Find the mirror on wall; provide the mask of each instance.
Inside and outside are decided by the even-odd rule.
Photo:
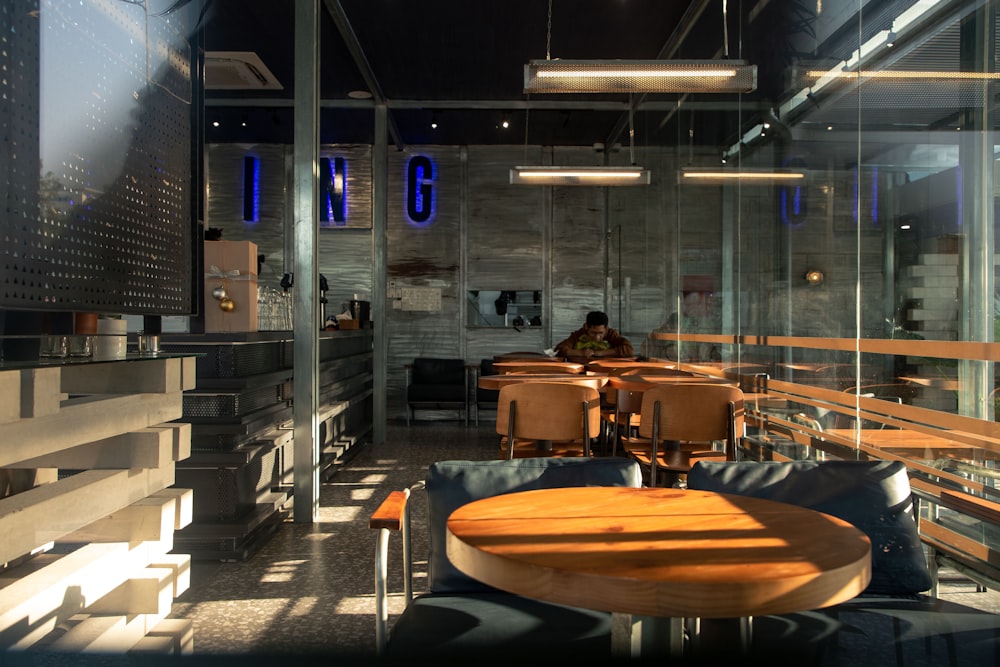
[[[493,327],[522,327],[541,326],[542,307],[541,290],[469,290],[468,295],[468,326]]]

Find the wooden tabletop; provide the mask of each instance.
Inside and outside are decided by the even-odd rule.
[[[977,447],[970,444],[907,429],[860,429],[860,442],[870,447],[915,458],[931,460],[946,457],[977,461],[1000,458],[1000,454],[992,452],[984,447]],[[855,439],[855,429],[827,429],[824,433],[853,440]]]
[[[507,384],[536,381],[551,382],[567,382],[592,387],[600,391],[608,381],[608,375],[595,373],[584,375],[577,375],[566,373],[554,373],[550,374],[538,373],[509,373],[511,374],[480,376],[478,380],[478,388],[496,390]]]
[[[815,372],[821,369],[829,367],[836,364],[815,362],[783,362],[776,364],[780,367],[796,371]]]
[[[801,507],[754,498],[672,488],[576,487],[517,492],[475,501],[454,511],[448,521],[447,548],[448,558],[464,573],[497,588],[538,599],[599,610],[659,617],[736,617],[784,613],[824,607],[855,597],[867,586],[871,575],[870,541],[860,530],[840,519]]]
[[[730,386],[739,386],[739,381],[722,378],[703,376],[669,376],[647,375],[628,375],[624,376],[609,376],[608,385],[618,390],[631,391],[644,391],[649,388],[661,384],[716,384]]]
[[[545,373],[557,373],[561,372],[573,374],[578,374],[584,371],[584,365],[579,363],[556,361],[542,361],[538,362],[525,360],[513,361],[494,362],[493,367],[497,372],[501,373],[524,372],[522,371]]]
[[[938,389],[952,390],[957,391],[959,388],[959,382],[957,378],[941,377],[907,376],[900,376],[898,379],[905,382]]]
[[[632,358],[601,358],[589,361],[586,365],[588,369],[599,370],[631,369],[634,368],[675,368],[676,362],[665,361],[663,362],[645,361],[639,361]]]
[[[557,362],[562,362],[563,358],[554,356],[551,357],[540,352],[509,352],[496,354],[492,357],[494,362],[501,361],[519,361],[542,362],[550,361]]]

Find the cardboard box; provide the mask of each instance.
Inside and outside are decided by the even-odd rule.
[[[342,319],[338,321],[340,330],[351,330],[360,328],[360,323],[358,320],[350,319]]]
[[[212,297],[212,291],[221,284],[219,280],[206,280],[204,301],[205,305],[205,314],[204,321],[206,333],[217,332],[258,332],[258,283],[256,275],[246,279],[224,281],[227,295],[235,303],[232,312],[220,309],[220,301]]]
[[[257,245],[249,241],[205,241],[204,246],[204,268],[206,275],[206,284],[215,277],[209,277],[212,266],[216,267],[225,275],[232,275],[232,271],[239,271],[240,276],[256,276],[258,267],[257,261],[258,251]]]

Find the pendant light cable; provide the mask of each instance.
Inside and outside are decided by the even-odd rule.
[[[724,39],[723,50],[723,55],[724,59],[729,60],[728,27],[728,14],[727,10],[728,0],[722,0],[723,28],[723,35]]]
[[[552,14],[552,0],[548,0],[548,13],[547,18],[546,41],[546,60],[551,60],[551,36]]]
[[[633,97],[632,93],[629,93],[629,102],[628,106],[629,122],[629,145],[630,165],[636,166],[634,140],[634,135],[633,116],[634,112]]]

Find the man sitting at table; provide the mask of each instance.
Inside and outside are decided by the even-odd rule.
[[[587,361],[598,358],[611,357],[629,357],[634,356],[634,350],[631,342],[609,326],[609,320],[608,315],[600,311],[592,311],[587,314],[583,328],[574,331],[571,335],[556,346],[557,356],[562,357],[570,361]]]

